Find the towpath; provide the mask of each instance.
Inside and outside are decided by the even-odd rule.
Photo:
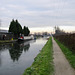
[[[75,75],[75,71],[71,66],[65,57],[65,55],[64,55],[59,47],[53,38],[52,37],[53,47],[54,55],[53,53],[54,60],[52,61],[54,61],[55,75]]]

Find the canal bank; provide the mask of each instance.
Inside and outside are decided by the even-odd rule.
[[[23,75],[53,75],[54,68],[53,67],[53,57],[52,44],[52,40],[51,37],[45,45],[40,52],[36,57],[34,60],[33,64],[28,68],[26,69]]]
[[[12,43],[18,41],[16,40],[0,40],[0,43]]]

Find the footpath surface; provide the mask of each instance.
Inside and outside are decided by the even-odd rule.
[[[75,71],[71,66],[68,61],[65,57],[65,56],[57,44],[53,38],[52,36],[53,47],[54,55],[53,53],[54,60],[52,61],[54,61],[55,75],[75,75]]]

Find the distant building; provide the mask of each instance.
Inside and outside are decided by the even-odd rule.
[[[2,32],[7,33],[8,33],[8,30],[6,30],[0,29],[0,32],[4,33]]]
[[[9,32],[6,30],[0,30],[0,40],[11,40],[12,37],[13,39],[13,33]]]

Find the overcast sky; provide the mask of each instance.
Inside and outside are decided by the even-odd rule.
[[[2,27],[9,27],[10,21],[13,19],[18,19],[18,20],[22,26],[27,26],[31,28],[32,27],[39,27],[58,26],[56,25],[60,26],[58,25],[63,26],[75,26],[75,0],[1,0],[0,3],[0,18],[2,22],[1,28]]]

